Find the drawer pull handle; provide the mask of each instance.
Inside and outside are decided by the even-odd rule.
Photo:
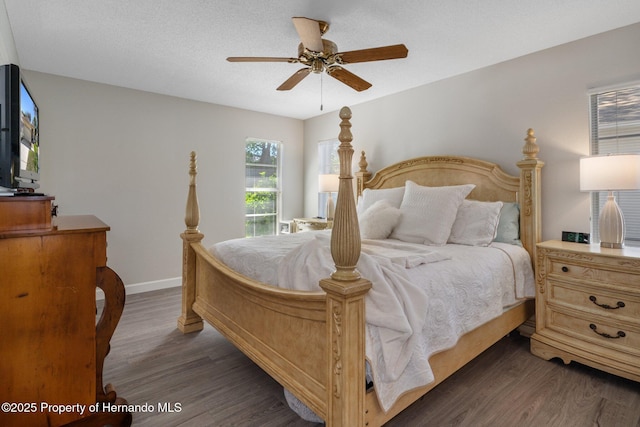
[[[597,298],[594,296],[590,296],[589,299],[592,302],[596,305],[604,309],[610,309],[612,310],[621,308],[625,307],[625,303],[621,301],[618,301],[615,307],[611,306],[607,304],[601,304],[597,302]]]
[[[621,331],[618,331],[616,336],[613,336],[606,333],[600,332],[597,331],[597,326],[594,324],[590,324],[589,327],[597,334],[605,338],[612,339],[624,338],[626,336],[625,332]]]
[[[566,273],[567,272],[569,271],[569,268],[565,266],[564,265],[561,269],[562,271]]]

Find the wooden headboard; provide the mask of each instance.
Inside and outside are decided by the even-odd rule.
[[[365,189],[374,189],[402,187],[408,179],[423,186],[436,186],[459,185],[471,183],[477,185],[469,195],[469,199],[484,201],[518,202],[520,206],[520,237],[524,247],[530,253],[534,266],[536,261],[536,245],[541,239],[540,176],[544,163],[537,158],[538,148],[533,130],[529,128],[523,149],[524,159],[516,163],[521,171],[520,176],[509,175],[497,164],[482,160],[459,156],[426,156],[403,161],[383,168],[373,175],[367,170],[368,164],[363,150],[359,164],[360,169],[356,174],[356,192],[359,197]]]

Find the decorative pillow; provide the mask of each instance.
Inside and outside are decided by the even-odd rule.
[[[376,202],[367,209],[359,218],[360,231],[362,239],[386,239],[390,234],[399,221],[401,216],[401,210],[391,205],[389,201],[383,199]]]
[[[458,208],[467,195],[476,187],[472,184],[455,186],[433,187],[421,186],[411,181],[406,181],[405,192],[400,208],[402,217],[390,236],[391,238],[414,243],[423,243],[429,245],[443,245],[447,242]]]
[[[365,189],[358,201],[357,209],[358,215],[363,213],[376,202],[380,200],[387,200],[394,208],[399,208],[401,204],[405,190],[405,187],[394,187],[396,188],[380,189]]]
[[[452,227],[448,242],[458,244],[473,246],[487,246],[493,241],[497,234],[499,220],[503,202],[485,202],[469,200],[463,200],[458,209],[455,221]]]
[[[519,220],[520,216],[519,205],[516,203],[504,203],[500,215],[497,233],[496,237],[493,241],[513,244],[521,246],[522,244],[520,240],[519,227]]]

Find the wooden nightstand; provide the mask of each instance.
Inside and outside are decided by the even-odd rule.
[[[294,218],[293,222],[295,231],[296,232],[331,229],[333,221],[328,221],[322,218]]]
[[[592,245],[554,241],[538,243],[536,282],[536,331],[531,338],[531,353],[547,360],[558,356],[567,364],[574,361],[617,375],[640,382],[640,248],[607,249]]]

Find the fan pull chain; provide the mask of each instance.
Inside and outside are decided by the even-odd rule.
[[[321,88],[320,95],[320,111],[323,111],[323,74],[325,73],[321,73],[320,76],[321,78],[320,83]]]

